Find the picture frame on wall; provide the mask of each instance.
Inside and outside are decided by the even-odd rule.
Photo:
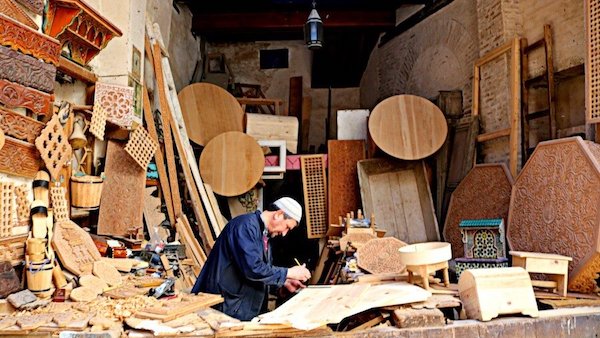
[[[134,46],[132,46],[132,62],[131,77],[133,77],[137,82],[141,81],[142,56],[140,50],[138,49]]]

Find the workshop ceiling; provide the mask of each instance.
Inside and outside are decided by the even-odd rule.
[[[377,42],[381,33],[386,33],[382,38],[382,43],[396,36],[447,4],[453,0],[316,0],[316,6],[324,24],[324,48],[313,52],[312,88],[328,88],[358,87],[370,54]],[[312,7],[312,0],[223,0],[219,1],[179,0],[175,3],[186,3],[193,13],[193,31],[209,42],[236,42],[282,40],[303,40],[303,26]],[[396,27],[397,16],[406,18]]]

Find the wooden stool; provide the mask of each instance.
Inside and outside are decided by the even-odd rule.
[[[410,265],[405,267],[408,272],[408,282],[412,284],[413,282],[413,274],[415,273],[420,276],[423,282],[423,286],[426,290],[430,290],[429,283],[429,275],[439,270],[443,270],[443,282],[446,287],[450,286],[449,285],[448,261],[444,261],[442,262],[433,264],[421,265]]]
[[[567,296],[568,269],[569,261],[573,261],[571,257],[553,254],[515,251],[509,251],[510,255],[512,255],[512,262],[514,267],[522,267],[529,273],[541,273],[549,275],[550,281],[546,281],[532,280],[532,285],[539,287],[556,289],[558,294],[563,297]]]

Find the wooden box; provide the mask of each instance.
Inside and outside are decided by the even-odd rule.
[[[458,224],[462,235],[462,239],[464,246],[464,258],[487,259],[491,259],[506,258],[505,243],[505,227],[503,219],[480,219],[476,220],[463,220]]]
[[[489,259],[463,258],[455,258],[455,271],[458,279],[462,273],[468,269],[481,269],[498,268],[509,267],[509,262],[507,258]]]
[[[459,294],[468,318],[484,321],[488,321],[502,314],[514,314],[519,313],[533,317],[538,317],[538,310],[530,278],[528,272],[518,266],[508,268],[467,270],[463,272],[458,284]]]

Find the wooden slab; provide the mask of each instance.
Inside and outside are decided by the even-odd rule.
[[[94,262],[100,259],[100,254],[89,234],[72,221],[67,221],[54,224],[54,234],[52,238],[52,245],[60,260],[64,268],[78,276],[85,274],[91,274]]]
[[[327,216],[327,180],[325,168],[325,160],[323,155],[309,155],[301,157],[301,166],[304,200],[305,213],[306,217],[307,235],[308,239],[315,238],[320,238],[325,237],[328,229]]]
[[[13,49],[55,65],[58,65],[61,47],[61,45],[59,41],[44,34],[36,31],[22,24],[17,21],[0,13],[0,45],[9,46]]]
[[[0,0],[0,13],[4,14],[31,28],[35,30],[39,28],[33,19],[21,8],[12,0]]]
[[[371,159],[358,162],[358,171],[364,215],[370,215],[374,213],[378,228],[386,230],[386,235],[397,238],[409,244],[439,240],[439,232],[434,210],[429,184],[426,177],[424,163],[420,161],[406,162],[390,159]]]
[[[54,88],[56,72],[56,66],[47,63],[41,62],[37,59],[31,56],[26,55],[4,46],[0,46],[0,77],[12,82],[15,82],[25,86],[31,87],[49,93],[53,92]],[[5,1],[12,1],[10,0],[2,0]]]
[[[461,234],[459,227],[460,220],[477,219],[486,219],[501,218],[507,221],[512,187],[514,182],[505,164],[479,164],[474,167],[458,186],[452,194],[444,227],[444,239],[452,245],[452,256],[456,258],[464,256],[464,247]]]
[[[109,141],[106,154],[105,179],[103,185],[98,223],[98,234],[107,235],[126,235],[133,232],[142,226],[144,191],[146,179],[146,172],[131,157],[124,149],[123,145],[113,141]]]
[[[176,318],[223,302],[223,298],[219,295],[204,293],[200,293],[197,295],[190,295],[186,296],[181,300],[176,299],[168,301],[163,301],[160,306],[139,309],[135,314],[136,317],[160,320],[166,322]]]
[[[244,114],[238,101],[229,93],[223,89],[215,85],[207,83],[195,83],[184,88],[179,92],[178,97],[189,138],[199,145],[206,146],[211,139],[222,133],[230,131],[243,131],[243,120]]]
[[[600,244],[597,237],[600,226],[600,215],[597,211],[600,203],[600,145],[583,140],[579,137],[567,138],[539,143],[537,147],[515,182],[511,197],[507,238],[511,250],[556,254],[573,257],[573,261],[569,265],[569,290],[587,293],[595,292],[597,287],[596,282],[600,268]]]
[[[405,265],[401,263],[399,258],[400,256],[398,249],[407,245],[407,244],[393,237],[388,237],[384,238],[376,238],[370,240],[359,248],[358,247],[357,254],[358,258],[357,262],[360,268],[365,270],[372,274],[387,273],[402,273],[405,269]]]
[[[286,140],[286,147],[289,152],[295,154],[297,153],[298,139],[298,133],[299,123],[297,117],[291,116],[278,116],[259,114],[246,113],[246,133],[258,140]]]
[[[357,162],[366,158],[365,145],[364,140],[328,140],[328,166],[329,170],[328,181],[328,219],[327,224],[334,223],[339,216],[344,216],[348,212],[357,210],[361,208],[360,193],[360,188],[358,183]]]
[[[410,160],[422,159],[435,153],[443,144],[446,138],[448,127],[444,116],[438,107],[428,100],[417,96],[409,95],[397,95],[386,99],[379,103],[373,110],[369,119],[369,131],[376,145],[388,154],[401,159]]]
[[[4,145],[0,150],[0,172],[6,173],[22,177],[34,178],[36,174],[43,165],[40,155],[36,148],[33,144],[15,139],[6,135]]]
[[[44,128],[45,124],[24,115],[6,109],[0,108],[0,127],[6,136],[10,136],[20,140],[26,141],[29,143],[34,143],[36,139]]]
[[[256,141],[252,137],[241,132],[226,132],[212,139],[206,146],[202,152],[201,157],[199,162],[201,175],[205,183],[210,184],[215,193],[224,196],[238,196],[248,191],[258,183],[262,174],[264,167],[264,156],[262,150]]]
[[[28,234],[23,234],[25,235],[14,236],[0,239],[0,261],[10,261],[13,266],[20,265],[25,259],[25,244]]]
[[[52,106],[54,99],[54,95],[50,94],[12,82],[0,78],[0,103],[9,108],[25,108],[36,114],[45,115],[49,115],[51,112]]]
[[[44,1],[42,0],[17,0],[20,4],[34,13],[38,15],[42,15],[43,13],[44,5]]]

